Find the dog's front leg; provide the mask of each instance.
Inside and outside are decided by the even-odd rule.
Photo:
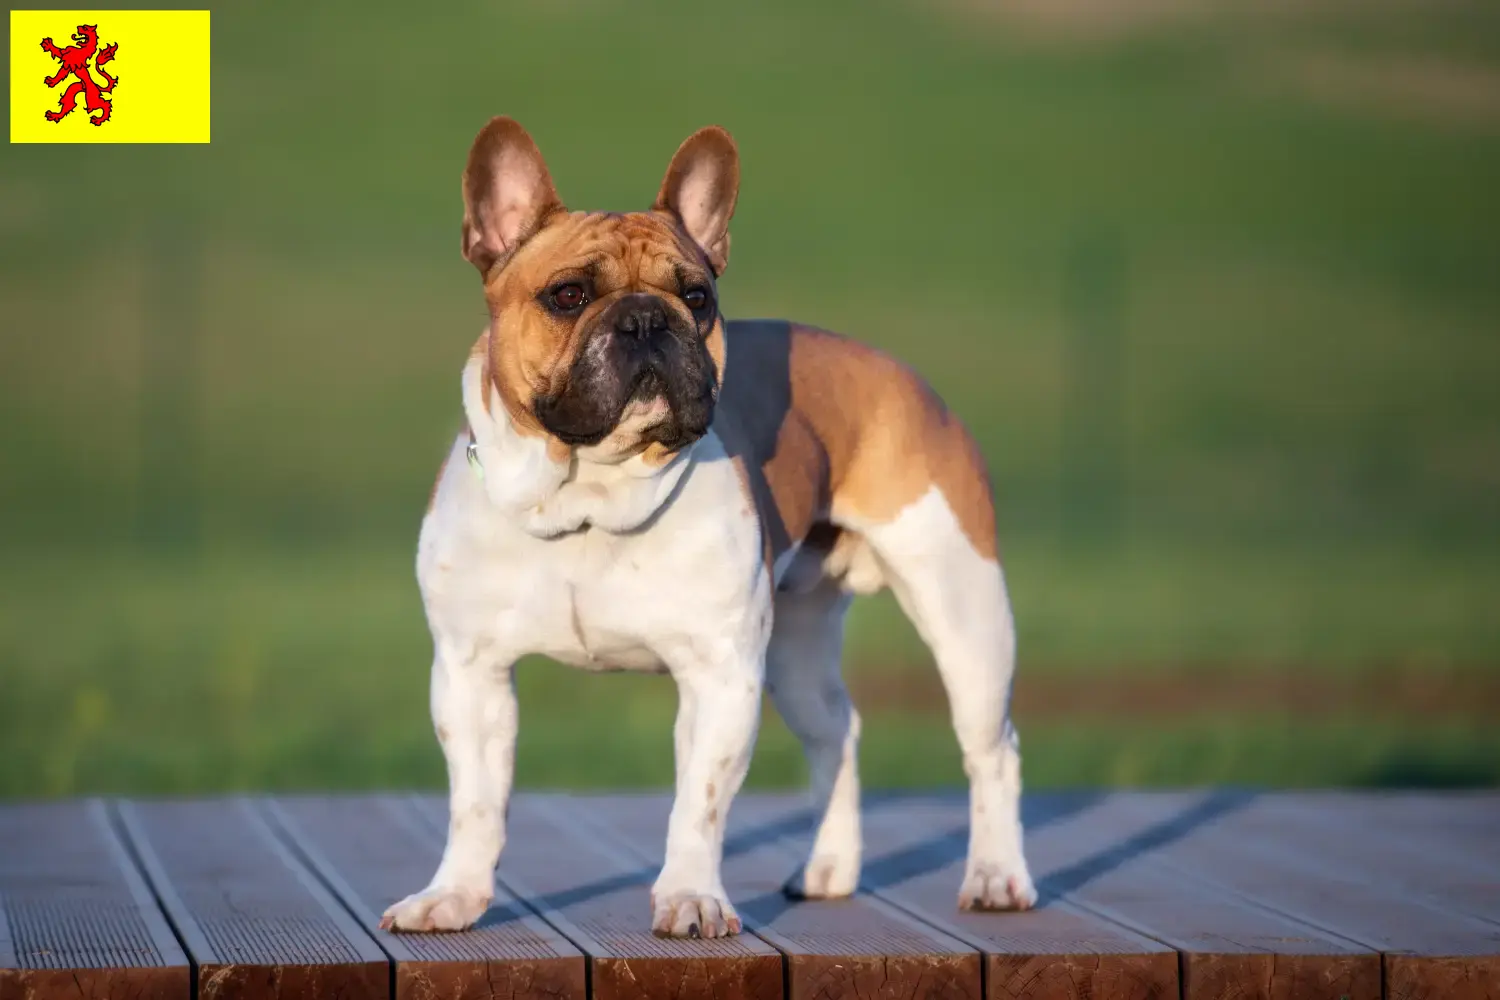
[[[763,672],[763,655],[721,664],[698,664],[675,674],[681,696],[675,744],[678,755],[676,794],[669,822],[664,866],[652,890],[652,929],[658,935],[682,937],[719,937],[740,932],[741,923],[723,888],[720,871],[725,826],[730,803],[742,784],[750,763],[758,724]]]
[[[440,649],[433,668],[431,694],[434,727],[446,758],[450,789],[450,814],[446,848],[429,886],[387,909],[380,926],[401,931],[457,931],[472,925],[488,907],[494,892],[494,871],[505,840],[505,823],[512,783],[517,729],[517,707],[510,660],[494,657],[492,642],[478,641],[459,651]]]

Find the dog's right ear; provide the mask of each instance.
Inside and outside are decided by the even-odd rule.
[[[495,264],[513,253],[523,241],[535,233],[549,216],[563,208],[539,149],[524,128],[511,118],[501,116],[493,118],[478,134],[470,150],[463,178],[464,213],[462,239],[462,253],[484,276]]]

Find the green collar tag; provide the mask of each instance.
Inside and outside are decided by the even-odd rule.
[[[484,471],[478,455],[478,447],[477,442],[471,440],[466,449],[467,460],[470,467],[478,479],[483,480],[484,476]]]

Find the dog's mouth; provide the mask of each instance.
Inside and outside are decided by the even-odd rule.
[[[577,448],[597,446],[618,431],[625,430],[640,438],[640,445],[653,441],[679,448],[704,435],[713,410],[716,380],[711,379],[702,387],[664,373],[656,364],[645,364],[627,380],[616,380],[612,391],[607,381],[578,380],[565,394],[536,398],[532,408],[543,428],[564,443]]]
[[[568,446],[575,447],[588,447],[596,445],[603,441],[614,429],[614,423],[594,427],[584,426],[562,419],[557,416],[561,406],[556,399],[540,400],[532,408],[546,431]]]
[[[577,412],[564,398],[537,399],[535,408],[539,418],[548,431],[565,443],[577,447],[586,447],[599,444],[627,420],[640,421],[642,431],[657,425],[671,418],[672,408],[667,381],[655,368],[647,366],[637,374],[616,412],[611,413],[606,409],[596,409],[591,412]]]
[[[667,384],[654,367],[646,367],[637,377],[629,397],[629,403],[653,403],[665,413],[670,409],[670,403],[667,397]]]

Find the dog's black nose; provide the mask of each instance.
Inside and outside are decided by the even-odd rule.
[[[637,337],[644,337],[667,330],[668,324],[666,308],[659,298],[647,295],[634,295],[618,304],[614,320],[614,329],[618,334]]]

